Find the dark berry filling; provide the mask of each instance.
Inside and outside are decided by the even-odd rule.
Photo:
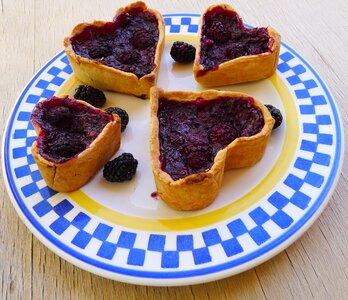
[[[251,136],[260,132],[264,125],[264,119],[261,110],[255,106],[252,98],[242,98],[220,97],[213,100],[206,100],[199,98],[194,101],[183,102],[164,99],[160,99],[158,111],[159,127],[160,157],[162,170],[166,172],[175,180],[194,174],[207,171],[211,168],[215,157],[218,151],[224,148],[235,139],[242,136]]]
[[[155,67],[154,60],[159,35],[157,18],[152,12],[137,8],[120,14],[116,16],[113,22],[107,22],[103,27],[91,26],[87,27],[83,32],[71,38],[71,42],[75,53],[83,57],[95,60],[104,65],[135,74],[139,78],[152,72]]]
[[[241,19],[236,12],[225,10],[221,7],[217,7],[205,14],[202,27],[200,63],[202,64],[205,70],[204,71],[213,69],[222,63],[242,56],[251,55],[255,55],[271,51],[270,46],[271,39],[266,28],[245,28]]]
[[[31,116],[31,121],[42,129],[37,139],[40,155],[46,159],[55,163],[62,163],[76,156],[81,152],[85,150],[101,132],[108,122],[112,121],[112,116],[104,112],[82,104],[75,100],[67,98],[52,97],[37,104]]]

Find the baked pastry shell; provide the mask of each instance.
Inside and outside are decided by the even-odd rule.
[[[95,174],[113,155],[120,148],[121,138],[121,120],[119,116],[113,113],[112,117],[112,121],[106,124],[102,131],[92,143],[83,151],[76,156],[65,162],[57,164],[42,157],[39,152],[39,148],[36,140],[32,143],[31,152],[42,176],[47,185],[52,189],[59,192],[70,192],[78,189],[88,182]],[[42,129],[37,123],[33,122],[32,123],[38,136]],[[100,110],[81,100],[75,100],[83,105],[90,106],[97,110]]]
[[[188,101],[194,101],[199,97],[209,101],[221,96],[226,97],[250,98],[251,96],[243,93],[208,90],[201,92],[167,91],[155,87],[151,89],[150,98],[151,109],[150,138],[150,156],[153,173],[158,194],[161,199],[170,206],[179,210],[195,210],[204,208],[211,204],[217,196],[221,186],[224,171],[231,169],[238,168],[249,167],[257,163],[262,157],[265,151],[274,124],[274,120],[267,109],[263,104],[253,97],[254,101],[254,105],[260,109],[263,115],[265,123],[261,131],[253,136],[247,137],[241,137],[234,140],[229,145],[218,152],[210,169],[205,172],[190,175],[178,180],[173,180],[170,175],[161,169],[159,137],[158,103],[160,98],[185,102]]]
[[[281,38],[280,34],[270,26],[266,27],[270,37],[269,42],[269,47],[270,51],[255,55],[242,56],[219,64],[217,67],[207,71],[200,62],[201,52],[201,41],[202,27],[205,14],[217,7],[221,7],[225,10],[232,11],[238,14],[231,6],[225,4],[211,5],[202,15],[199,22],[199,28],[198,32],[199,40],[193,67],[193,71],[195,80],[202,85],[207,87],[220,86],[260,80],[270,77],[276,70],[278,63]]]
[[[155,10],[148,8],[145,3],[139,1],[117,10],[116,15],[138,8],[150,11],[152,13],[156,16],[158,23],[159,36],[154,59],[154,63],[155,67],[152,72],[139,78],[134,74],[129,72],[125,72],[112,67],[107,66],[94,60],[77,55],[73,49],[71,42],[71,38],[81,33],[90,26],[102,27],[108,22],[100,21],[95,21],[91,23],[82,23],[75,26],[72,31],[70,36],[64,38],[64,43],[65,51],[74,73],[79,80],[87,84],[101,89],[134,95],[138,97],[148,98],[150,88],[156,84],[159,71],[160,63],[164,45],[165,30],[165,26],[163,18],[161,14]]]

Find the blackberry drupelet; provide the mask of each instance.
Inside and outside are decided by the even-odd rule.
[[[110,107],[105,110],[108,114],[117,114],[121,119],[121,131],[123,132],[126,128],[129,122],[129,117],[128,113],[124,110],[118,107]]]
[[[264,105],[267,107],[272,116],[275,121],[273,128],[274,129],[278,128],[281,124],[283,120],[282,114],[281,114],[280,110],[273,106],[273,105],[268,104]]]
[[[105,94],[100,90],[91,86],[85,85],[80,85],[75,91],[75,93],[74,98],[77,99],[82,100],[98,108],[102,107],[105,104],[106,100]]]
[[[196,51],[195,47],[185,42],[179,41],[175,41],[177,42],[174,42],[171,48],[170,54],[173,59],[177,62],[182,63],[189,63],[193,61],[195,57],[195,53]]]
[[[112,182],[122,182],[127,181],[132,179],[136,172],[138,161],[134,158],[132,154],[128,153],[123,153],[122,155],[106,163],[103,170],[103,175],[106,180]]]

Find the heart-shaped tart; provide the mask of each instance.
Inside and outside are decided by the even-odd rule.
[[[92,86],[102,89],[135,95],[144,98],[148,98],[150,88],[156,84],[160,62],[164,44],[164,21],[162,16],[156,11],[147,7],[145,3],[141,2],[136,2],[118,10],[112,22],[96,21],[92,23],[83,23],[76,26],[72,31],[71,35],[64,39],[65,51],[74,72],[78,79]]]
[[[150,93],[151,108],[150,153],[153,172],[158,194],[162,200],[172,207],[181,210],[194,210],[203,208],[211,204],[218,194],[221,184],[224,171],[235,168],[249,167],[258,162],[262,157],[268,142],[273,127],[274,121],[267,108],[260,102],[251,96],[241,93],[210,90],[199,92],[167,91],[154,87]]]
[[[94,174],[105,164],[118,149],[120,145],[121,135],[121,121],[118,115],[113,114],[111,115],[101,110],[94,107],[83,101],[66,98],[52,97],[37,103],[31,115],[30,119],[38,136],[31,148],[32,154],[39,168],[41,174],[47,185],[54,190],[61,192],[70,192],[79,188],[89,181]]]
[[[193,68],[194,76],[197,82],[205,86],[218,86],[258,80],[266,78],[272,75],[275,71],[278,63],[280,44],[280,36],[272,27],[262,28],[246,28],[238,14],[231,6],[224,4],[210,6],[205,12],[200,19],[199,33],[200,40],[197,49]]]

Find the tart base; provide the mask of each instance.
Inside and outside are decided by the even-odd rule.
[[[195,210],[204,208],[208,206],[214,201],[220,190],[224,171],[235,168],[249,167],[257,163],[262,157],[266,148],[273,127],[274,121],[267,108],[260,102],[254,98],[254,105],[261,110],[264,120],[264,126],[260,132],[250,137],[240,137],[232,141],[229,145],[217,152],[212,167],[205,172],[190,175],[178,180],[173,180],[170,175],[162,170],[160,157],[159,130],[159,121],[157,116],[158,108],[158,100],[162,98],[179,101],[194,101],[198,98],[202,98],[206,100],[213,100],[220,96],[224,96],[244,98],[250,98],[250,96],[242,93],[209,90],[202,92],[167,91],[157,88],[152,88],[150,96],[151,106],[150,147],[150,156],[154,178],[158,194],[165,203],[174,208],[180,210]]]
[[[82,152],[76,157],[70,159],[63,163],[57,164],[47,160],[40,155],[38,146],[36,141],[34,141],[31,148],[31,152],[42,176],[47,185],[52,189],[59,192],[71,192],[78,189],[88,182],[95,174],[113,155],[120,148],[121,138],[121,121],[118,115],[113,114],[113,120],[107,124],[95,140]],[[33,125],[38,135],[41,130],[36,124]],[[77,100],[84,105],[90,105],[82,101]]]
[[[193,67],[193,71],[195,80],[202,85],[208,87],[220,86],[240,83],[260,80],[270,77],[276,70],[278,63],[281,37],[277,31],[268,25],[267,29],[270,39],[269,45],[270,51],[255,55],[242,56],[222,63],[210,70],[206,70],[200,62],[201,50],[201,40],[198,44],[196,55]],[[224,4],[210,6],[201,17],[200,19],[198,36],[201,38],[204,15],[210,11],[217,7],[221,7],[225,10],[231,11],[237,13],[231,6]]]
[[[149,94],[150,88],[156,84],[158,75],[161,58],[164,46],[164,42],[165,26],[163,18],[161,14],[155,10],[148,8],[145,3],[139,1],[117,10],[116,15],[134,9],[142,9],[147,10],[155,15],[158,22],[159,35],[154,60],[155,69],[152,72],[139,78],[134,74],[129,72],[125,72],[102,64],[96,61],[77,55],[73,49],[71,42],[72,37],[84,31],[87,27],[92,26],[100,27],[104,26],[107,22],[99,21],[95,21],[92,23],[83,23],[79,24],[72,30],[71,35],[64,39],[64,45],[66,54],[74,73],[79,80],[87,84],[100,89],[134,95],[143,98],[149,98]]]

